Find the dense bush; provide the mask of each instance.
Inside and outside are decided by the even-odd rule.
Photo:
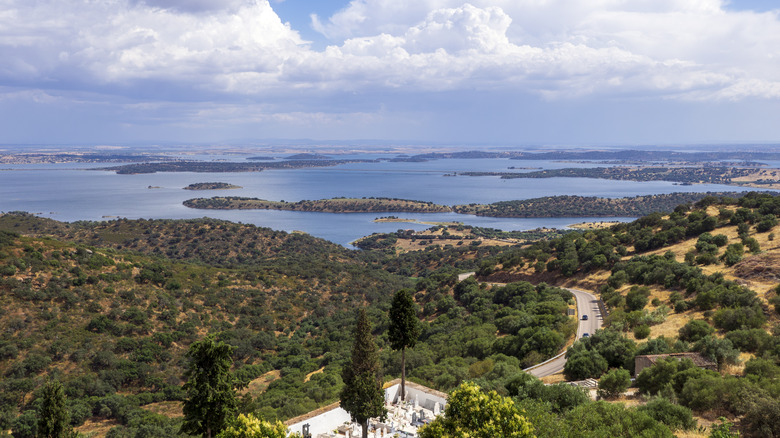
[[[638,408],[639,411],[647,414],[652,418],[666,425],[672,430],[689,430],[695,428],[697,424],[696,420],[693,418],[691,410],[685,407],[673,403],[662,397],[655,397],[646,404]]]
[[[630,374],[628,370],[618,368],[611,370],[602,376],[598,384],[598,396],[604,398],[614,398],[622,394],[631,384]]]

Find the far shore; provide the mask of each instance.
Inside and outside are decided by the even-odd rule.
[[[456,221],[448,222],[422,221],[412,218],[395,218],[381,217],[373,220],[373,222],[378,223],[413,223],[427,225],[437,226],[442,225],[446,226],[455,225],[455,226],[464,224],[461,222],[454,222]]]

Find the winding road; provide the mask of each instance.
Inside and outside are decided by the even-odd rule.
[[[591,335],[597,330],[602,327],[603,317],[598,305],[598,298],[593,294],[578,289],[564,288],[573,293],[576,302],[578,325],[576,339],[580,339],[586,334]],[[548,360],[523,370],[538,378],[548,376],[563,371],[566,361],[565,355],[566,350]],[[458,275],[458,281],[462,281],[470,277],[475,275],[475,272],[469,272]],[[588,315],[587,321],[582,319],[582,315]]]
[[[598,298],[592,294],[581,290],[566,288],[575,296],[577,311],[577,317],[579,322],[576,339],[582,338],[585,333],[592,334],[602,326],[603,318],[599,309],[598,302]],[[566,361],[565,351],[546,361],[524,370],[535,377],[543,377],[561,372],[564,368]],[[582,315],[588,315],[587,321],[582,319]]]

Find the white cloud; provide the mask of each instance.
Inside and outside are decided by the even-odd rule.
[[[2,74],[13,80],[51,81],[55,87],[58,81],[79,81],[108,84],[125,84],[140,80],[173,81],[198,87],[210,88],[212,79],[224,74],[273,71],[279,68],[285,58],[306,47],[298,34],[281,21],[265,0],[236,3],[236,8],[217,11],[207,14],[192,14],[172,8],[162,9],[160,0],[153,5],[112,0],[93,1],[61,0],[54,2],[34,2],[32,7],[25,1],[8,0],[8,6],[0,17],[0,56],[6,60]]]
[[[397,46],[412,54],[428,54],[422,73],[438,75],[430,81],[446,87],[455,84],[478,85],[488,77],[500,84],[550,96],[579,95],[593,93],[640,93],[690,98],[692,91],[708,90],[698,96],[751,95],[774,98],[773,87],[762,85],[780,80],[780,23],[777,13],[728,12],[720,0],[527,0],[474,0],[466,5],[460,0],[353,0],[348,7],[332,16],[327,22],[315,21],[314,25],[324,34],[336,41],[346,38],[340,50],[348,52],[357,40],[363,47],[375,47],[374,41],[396,41],[392,57],[397,59]],[[400,75],[416,58],[412,56],[395,69]],[[421,78],[410,76],[411,82],[420,82]],[[436,49],[443,49],[447,55],[439,54]]]
[[[727,12],[721,0],[477,0],[353,0],[344,10],[313,24],[334,42],[324,50],[314,50],[277,16],[268,0],[50,0],[46,1],[0,0],[0,81],[8,85],[48,90],[73,89],[138,97],[142,100],[166,100],[266,100],[269,105],[287,106],[290,100],[325,99],[382,90],[386,93],[503,90],[560,99],[591,95],[694,100],[736,100],[748,98],[780,99],[780,21],[777,13]]]

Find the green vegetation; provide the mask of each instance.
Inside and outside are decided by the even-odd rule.
[[[598,386],[598,393],[599,397],[608,399],[615,398],[621,395],[631,384],[629,371],[622,368],[615,368],[603,375],[599,381]]]
[[[226,428],[230,420],[235,414],[237,409],[236,384],[233,374],[231,373],[233,348],[223,342],[218,342],[210,335],[203,340],[192,343],[186,356],[190,361],[184,375],[187,380],[183,386],[186,396],[183,406],[184,421],[181,427],[182,432],[211,438]]]
[[[258,419],[251,414],[246,415],[240,414],[231,425],[217,435],[217,438],[288,438],[287,428],[280,420],[273,423]],[[289,435],[290,438],[302,438],[298,433]]]
[[[498,437],[515,438],[530,438],[534,436],[533,427],[522,415],[522,411],[516,407],[512,399],[500,395],[494,391],[484,393],[477,385],[464,383],[451,393],[447,403],[444,417],[439,417],[430,424],[421,429],[420,438],[459,437],[490,438]]]
[[[400,399],[405,402],[406,358],[406,348],[414,348],[421,331],[420,323],[417,317],[417,307],[409,289],[402,289],[396,293],[393,298],[389,312],[389,317],[390,323],[388,331],[388,335],[391,346],[394,350],[401,350],[402,355],[401,360],[401,384]]]
[[[296,202],[270,201],[255,198],[239,197],[214,197],[212,198],[197,198],[184,201],[184,205],[191,208],[208,209],[262,209],[336,213],[377,212],[413,212],[422,213],[445,212],[451,211],[449,207],[437,205],[429,202],[407,200],[388,198],[336,198],[310,201],[306,200]]]
[[[38,415],[39,416],[36,436],[44,438],[67,438],[75,435],[70,424],[70,419],[66,404],[66,399],[62,384],[58,381],[54,380],[46,383],[43,387],[41,397],[41,403]]]

